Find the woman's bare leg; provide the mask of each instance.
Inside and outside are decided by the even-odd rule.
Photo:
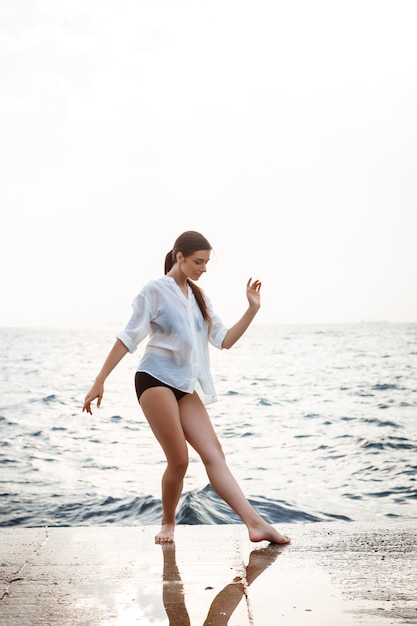
[[[153,387],[143,392],[140,399],[140,404],[154,434],[164,451],[167,461],[167,466],[162,478],[162,501],[163,513],[161,530],[155,537],[156,543],[172,542],[174,538],[176,508],[182,491],[184,476],[188,466],[188,450],[180,419],[178,403],[174,395],[170,389],[163,387]]]
[[[250,540],[255,542],[265,540],[282,545],[290,542],[289,538],[280,534],[276,529],[265,521],[255,510],[247,500],[227,465],[220,443],[216,435],[207,412],[198,395],[194,393],[181,399],[179,406],[181,423],[186,439],[201,457],[206,469],[212,487],[239,516],[247,526]]]

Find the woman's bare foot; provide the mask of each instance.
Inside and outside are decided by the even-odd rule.
[[[162,523],[161,529],[159,533],[155,537],[155,543],[170,543],[174,542],[174,538],[175,524],[166,523]]]
[[[289,544],[292,540],[287,536],[283,535],[277,531],[274,527],[270,525],[265,522],[265,523],[249,528],[249,537],[252,542],[257,542],[265,540],[269,541],[274,544],[283,545]]]

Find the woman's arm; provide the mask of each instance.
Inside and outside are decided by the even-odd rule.
[[[222,347],[228,349],[232,347],[245,332],[253,320],[260,307],[260,294],[261,282],[257,280],[252,283],[251,277],[247,282],[246,293],[249,304],[249,307],[239,321],[230,328],[228,330],[222,343]]]
[[[104,382],[110,373],[127,353],[129,349],[118,339],[117,339],[105,361],[102,368],[97,376],[93,385],[88,393],[87,393],[82,411],[85,411],[92,415],[91,403],[97,398],[97,407],[101,407],[100,406],[104,391]]]

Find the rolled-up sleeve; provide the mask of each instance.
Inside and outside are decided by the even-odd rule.
[[[127,324],[124,329],[116,335],[116,338],[120,340],[127,348],[132,353],[136,350],[140,342],[147,337],[150,331],[151,309],[149,303],[143,294],[139,294],[132,303],[132,314]]]

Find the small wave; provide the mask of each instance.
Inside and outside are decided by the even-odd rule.
[[[417,446],[413,443],[409,442],[409,440],[405,438],[392,438],[391,436],[390,440],[385,443],[385,444],[387,448],[407,450],[416,450],[417,452]]]
[[[406,438],[393,437],[389,437],[385,440],[378,442],[368,440],[370,439],[359,437],[355,437],[353,441],[358,446],[362,448],[366,448],[380,450],[388,449],[405,450],[417,450],[417,446]]]
[[[358,446],[362,448],[376,448],[382,450],[383,448],[383,444],[379,442],[377,443],[369,441],[367,438],[357,437],[354,438],[354,443]]]
[[[386,420],[381,420],[374,418],[364,418],[360,421],[371,424],[374,424],[379,427],[384,427],[401,428],[399,425],[392,421]]]
[[[115,523],[122,525],[149,524],[159,524],[162,514],[162,507],[160,501],[150,496],[129,498],[118,498],[108,497],[103,500],[98,500],[87,496],[82,499],[70,502],[63,502],[57,506],[51,501],[49,506],[41,505],[35,501],[10,500],[7,512],[0,513],[0,526],[44,526],[105,525]]]
[[[404,502],[409,498],[415,499],[417,495],[417,488],[412,489],[407,487],[400,486],[398,487],[393,487],[392,489],[378,492],[370,492],[365,495],[377,498],[394,498],[396,502]]]
[[[378,391],[396,390],[400,390],[404,388],[399,387],[395,384],[384,383],[382,384],[377,384],[372,387],[373,390]]]
[[[57,399],[55,394],[52,394],[47,396],[43,398],[42,397],[42,402],[47,404],[53,402]]]
[[[110,497],[106,498],[101,504],[99,508],[94,508],[84,515],[84,520],[91,524],[100,524],[117,523],[124,524],[128,523],[155,524],[160,521],[162,514],[162,506],[160,501],[150,496],[127,498],[121,499]]]
[[[343,496],[344,497],[348,498],[352,500],[362,500],[362,496],[357,494],[349,493],[344,493]]]
[[[159,524],[162,516],[162,505],[160,500],[150,496],[127,498],[120,498],[109,496],[103,499],[95,499],[89,495],[75,501],[56,504],[58,497],[50,501],[49,506],[33,500],[23,501],[19,498],[10,498],[7,509],[0,513],[0,526],[45,526],[104,525],[116,523],[120,525],[152,525]],[[177,516],[177,524],[198,525],[235,524],[242,522],[233,511],[214,491],[211,486],[207,486],[200,490],[194,490],[183,494],[180,500]],[[250,501],[253,507],[270,523],[317,522],[336,519],[350,521],[348,517],[325,513],[315,514],[300,510],[286,502],[259,497]]]
[[[204,489],[189,492],[182,497],[177,518],[180,524],[219,524],[242,523],[237,515],[216,493],[208,484]],[[262,497],[248,500],[261,516],[270,523],[318,522],[331,519],[342,519],[349,521],[346,517],[325,513],[318,515],[302,511],[283,501],[277,501]]]
[[[413,466],[407,465],[405,469],[404,469],[402,473],[405,475],[413,475],[411,476],[417,475],[417,466]]]

